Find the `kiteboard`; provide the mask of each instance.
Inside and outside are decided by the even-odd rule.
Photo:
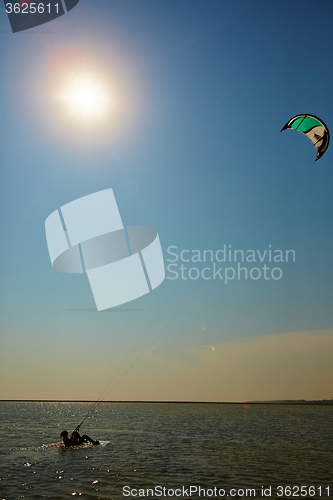
[[[49,445],[43,444],[42,446],[43,448],[53,446],[60,447],[64,449],[72,449],[87,448],[91,448],[104,447],[110,443],[112,441],[104,440],[103,441],[99,441],[99,445],[95,445],[89,442],[67,447],[65,447],[62,441],[55,443],[47,444]]]
[[[104,441],[100,441],[98,446],[101,447],[103,447],[110,443],[110,441],[106,441],[108,440]]]

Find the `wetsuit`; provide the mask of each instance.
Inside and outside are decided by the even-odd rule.
[[[64,435],[62,436],[64,444],[67,447],[83,444],[81,443],[91,443],[94,445],[100,444],[98,440],[94,440],[87,435],[80,436],[80,434],[79,433],[74,431],[69,439],[68,435]]]

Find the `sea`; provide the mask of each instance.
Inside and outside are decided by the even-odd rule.
[[[75,497],[86,500],[140,498],[158,499],[162,498],[270,498],[274,499],[297,498],[333,498],[333,405],[215,404],[187,403],[102,403],[98,404],[78,402],[0,402],[0,500],[29,499],[46,499],[60,500]],[[104,447],[85,445],[75,448],[65,448],[60,445],[60,431],[66,428],[70,433],[88,415],[79,431],[93,438],[111,442]]]

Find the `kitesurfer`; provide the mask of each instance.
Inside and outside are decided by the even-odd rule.
[[[67,430],[63,430],[60,435],[62,438],[65,446],[68,447],[82,444],[83,443],[88,443],[88,442],[94,445],[98,445],[100,441],[91,439],[88,435],[84,434],[82,437],[77,431],[73,431],[73,432],[69,438],[68,436],[68,432]]]

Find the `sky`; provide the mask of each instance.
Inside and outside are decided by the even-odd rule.
[[[329,128],[333,125],[332,1],[323,0],[319,8],[308,0],[271,2],[180,0],[121,0],[83,0],[64,16],[32,29],[13,34],[4,7],[0,5],[1,203],[0,399],[206,401],[239,401],[332,398],[333,358],[333,247],[331,186],[333,182],[333,152],[332,145],[317,163],[315,147],[303,134],[280,130],[292,116],[308,112],[321,118]],[[167,272],[164,282],[150,293],[116,308],[98,312],[86,275],[57,273],[52,267],[45,238],[45,220],[54,210],[76,199],[109,188],[113,190],[124,225],[150,226],[158,231]],[[99,114],[86,117],[66,93],[67,80],[84,69],[105,97]],[[244,262],[232,258],[223,263],[230,250],[243,250]]]

